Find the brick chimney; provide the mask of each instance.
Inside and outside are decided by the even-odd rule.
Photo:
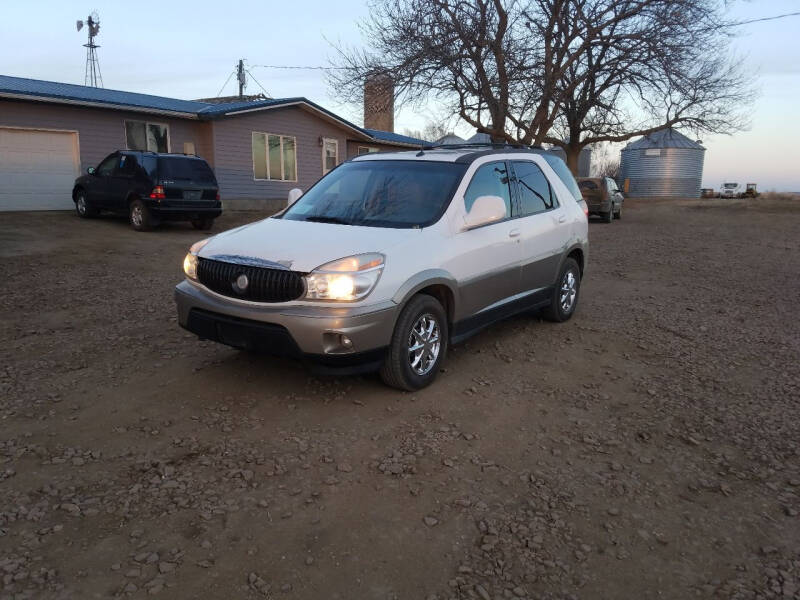
[[[383,71],[374,71],[365,78],[364,89],[364,128],[393,132],[394,128],[394,83],[389,74]]]

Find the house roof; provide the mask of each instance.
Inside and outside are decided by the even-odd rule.
[[[623,150],[666,148],[684,148],[705,150],[699,141],[694,141],[672,128],[668,128],[646,135],[639,139],[626,145]]]
[[[428,143],[422,140],[390,132],[361,128],[303,97],[227,102],[220,103],[194,100],[184,100],[125,91],[100,88],[64,83],[0,75],[0,98],[20,99],[144,112],[201,120],[205,120],[233,116],[237,114],[290,106],[299,106],[335,122],[366,138],[393,144],[417,147]]]

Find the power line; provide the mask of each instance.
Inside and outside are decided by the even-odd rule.
[[[270,98],[272,97],[269,93],[252,74],[249,69],[244,70],[252,79],[262,90],[267,97]]]
[[[300,70],[337,70],[344,69],[347,67],[336,67],[314,66],[305,66],[283,65],[251,65],[251,68],[268,68],[277,69]]]
[[[232,71],[229,75],[222,87],[220,89],[216,97],[220,97],[225,87],[229,82],[231,78],[235,73],[237,71]]]
[[[795,12],[787,13],[769,17],[765,17],[753,19],[737,22],[730,23],[730,26],[736,26],[759,22],[776,20],[788,17],[796,16],[800,16],[800,12]]]

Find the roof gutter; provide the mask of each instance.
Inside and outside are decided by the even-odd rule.
[[[96,102],[55,97],[40,96],[31,94],[19,94],[0,91],[0,98],[6,98],[14,100],[24,100],[76,106],[80,106],[145,113],[180,118],[198,120],[200,116],[196,113],[175,111],[110,103],[104,102]]]
[[[250,108],[244,108],[236,109],[226,112],[213,112],[213,109],[208,112],[201,111],[198,115],[212,118],[226,116],[235,116],[248,113],[295,106],[299,106],[312,112],[331,122],[338,124],[359,135],[364,136],[366,140],[371,140],[375,139],[365,132],[345,121],[344,121],[304,100],[294,100],[286,102],[276,103],[265,106]]]

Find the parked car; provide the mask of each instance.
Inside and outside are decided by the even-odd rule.
[[[614,218],[621,219],[624,196],[617,186],[615,181],[609,177],[591,178],[583,177],[578,179],[578,184],[588,207],[589,215],[599,215],[607,223],[611,223]]]
[[[458,148],[366,154],[339,165],[278,215],[216,235],[193,245],[184,260],[185,280],[174,290],[180,325],[202,338],[240,348],[307,359],[324,368],[339,367],[349,371],[379,370],[386,384],[404,390],[417,390],[433,382],[449,347],[498,320],[523,311],[540,308],[553,321],[567,321],[575,312],[588,251],[586,211],[578,186],[562,159],[541,151],[486,147]],[[301,194],[299,190],[291,190],[290,200]]]
[[[166,220],[172,221],[189,220],[196,229],[207,230],[211,228],[214,220],[222,212],[217,181],[212,170],[204,159],[195,156],[134,151],[117,151],[107,157],[96,167],[89,167],[86,174],[76,179],[72,194],[78,216],[85,218],[97,216],[101,211],[127,215],[133,228],[138,231],[147,230]]]
[[[721,186],[719,194],[719,198],[738,198],[740,195],[740,184],[733,182],[726,182]]]

